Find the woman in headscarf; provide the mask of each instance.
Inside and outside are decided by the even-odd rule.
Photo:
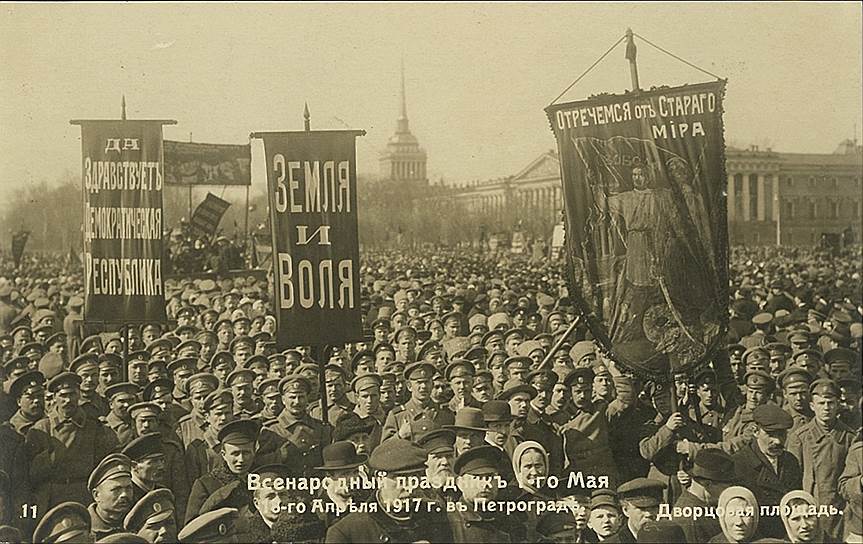
[[[754,495],[749,489],[739,486],[732,486],[722,492],[718,500],[718,509],[721,513],[718,519],[723,532],[710,540],[711,543],[751,543],[755,537],[759,519],[759,506]]]
[[[549,473],[549,455],[542,445],[534,441],[526,441],[519,444],[514,448],[512,456],[512,465],[518,487],[514,501],[519,502],[537,502],[550,500],[548,494],[541,489],[541,483]],[[538,542],[540,537],[536,530],[538,519],[535,509],[531,508],[525,513],[516,513],[518,520],[512,526],[522,528],[522,534],[513,534],[513,542]]]
[[[825,541],[823,532],[820,527],[818,518],[816,514],[817,508],[817,502],[811,494],[802,490],[795,490],[786,494],[780,501],[780,514],[787,534],[788,542],[793,543],[820,543]]]

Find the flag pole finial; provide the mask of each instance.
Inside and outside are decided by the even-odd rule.
[[[123,93],[121,100],[121,117],[122,121],[127,119],[126,110],[126,103],[125,96]]]
[[[637,91],[640,90],[637,63],[637,49],[634,40],[634,34],[631,28],[627,28],[625,35],[627,43],[625,57],[629,61],[631,78],[633,91]]]
[[[309,109],[307,101],[304,106],[304,110],[303,114],[304,120],[304,127],[305,131],[310,131],[310,114]]]

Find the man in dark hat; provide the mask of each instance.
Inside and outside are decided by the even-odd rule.
[[[247,486],[247,476],[254,465],[256,453],[256,445],[261,429],[259,421],[249,419],[240,419],[227,424],[218,432],[219,453],[223,462],[209,473],[198,478],[192,486],[186,511],[186,524],[195,517],[212,510],[223,507],[237,508],[245,514],[252,503],[250,491]]]
[[[326,527],[311,510],[309,497],[306,491],[283,489],[273,483],[282,479],[292,477],[292,468],[284,465],[273,464],[260,467],[254,470],[259,483],[252,488],[252,499],[254,508],[249,509],[238,524],[237,542],[250,543],[293,542],[307,542],[321,539]],[[302,513],[297,510],[305,507]]]
[[[332,504],[330,508],[322,507],[318,512],[320,519],[328,527],[347,515],[350,505],[363,503],[371,498],[371,494],[365,490],[361,484],[366,478],[365,465],[370,457],[366,454],[358,452],[353,443],[339,440],[323,448],[323,465],[314,468],[327,478],[317,497],[325,503]]]
[[[759,505],[778,505],[783,496],[788,492],[802,487],[802,472],[797,459],[785,449],[787,435],[793,424],[792,418],[788,413],[772,403],[757,406],[753,413],[753,418],[756,428],[754,437],[732,456],[737,480],[745,483],[754,494]],[[779,516],[762,516],[759,522],[759,534],[777,538],[784,537],[784,529]]]
[[[694,459],[692,468],[688,471],[691,478],[691,485],[682,491],[674,506],[681,509],[700,508],[705,510],[709,507],[717,507],[719,495],[735,481],[734,463],[731,457],[721,450],[713,448],[706,448],[697,452]],[[722,530],[716,517],[675,517],[675,522],[682,527],[688,542],[708,542]]]
[[[859,377],[853,376],[849,376],[836,381],[841,393],[840,398],[840,414],[839,419],[850,428],[859,430],[863,421],[863,415],[861,412],[860,400],[863,393],[861,389],[861,381]]]
[[[447,514],[454,543],[495,543],[508,542],[512,540],[507,521],[506,515],[487,508],[488,503],[495,500],[499,491],[500,468],[503,462],[503,452],[498,448],[490,445],[477,447],[467,451],[455,459],[454,470],[457,476],[456,480],[461,496],[455,508]]]
[[[663,482],[646,478],[637,478],[618,486],[617,491],[625,521],[618,532],[604,541],[612,543],[635,543],[640,530],[646,523],[656,519],[663,494],[666,486]]]
[[[329,528],[326,535],[326,542],[336,544],[379,542],[406,542],[427,541],[433,543],[453,541],[444,513],[438,512],[428,502],[410,500],[417,495],[418,488],[407,487],[407,479],[411,476],[419,477],[425,469],[426,451],[406,440],[395,437],[386,440],[375,449],[369,461],[370,468],[377,473],[380,482],[376,496],[376,511],[361,511],[352,513]]]
[[[721,405],[721,400],[717,384],[716,373],[711,369],[707,369],[699,373],[696,377],[694,381],[698,414],[702,423],[721,431],[724,410]],[[696,412],[696,406],[690,401],[689,416],[693,421],[697,421]]]
[[[488,429],[485,423],[482,410],[477,408],[465,407],[460,410],[456,415],[452,424],[443,426],[443,428],[451,430],[455,433],[454,449],[456,457],[470,449],[483,445],[485,441],[485,436]]]
[[[97,540],[123,531],[123,522],[126,515],[134,504],[130,467],[130,460],[123,454],[110,454],[101,461],[93,471],[88,480],[88,488],[92,494],[93,501],[88,508],[91,521],[91,532]]]
[[[87,480],[95,465],[117,446],[117,437],[111,430],[98,421],[87,417],[79,406],[80,392],[80,377],[70,372],[65,372],[54,377],[48,383],[47,389],[53,396],[53,409],[48,415],[34,424],[28,432],[25,441],[29,457],[30,481],[39,511],[46,512],[51,505],[70,500],[84,504],[89,503],[91,496],[87,487]]]
[[[454,501],[459,497],[454,484],[455,476],[453,469],[455,433],[449,429],[437,429],[418,438],[415,444],[425,449],[427,454],[425,476],[431,487],[429,494],[434,501],[444,505],[449,501]]]
[[[404,376],[410,392],[410,398],[403,406],[394,408],[388,415],[382,431],[382,437],[383,441],[395,436],[409,440],[413,440],[428,432],[454,422],[455,416],[447,407],[435,405],[431,398],[432,388],[432,378],[436,370],[433,365],[423,362],[418,362],[410,365],[404,370]]]
[[[819,505],[831,505],[838,510],[842,510],[845,505],[844,500],[838,492],[838,479],[844,469],[848,451],[852,444],[857,438],[857,433],[839,420],[839,397],[841,393],[838,386],[830,379],[818,379],[810,386],[811,404],[814,415],[813,419],[799,428],[788,437],[787,449],[800,462],[803,472],[803,489],[813,495]],[[841,520],[839,516],[833,516],[825,519],[822,524],[829,536],[835,539],[841,538]]]
[[[177,527],[174,495],[169,489],[159,488],[147,493],[135,503],[124,519],[124,529],[128,532],[137,535],[152,544],[177,542]]]

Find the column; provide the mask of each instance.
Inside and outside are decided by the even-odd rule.
[[[750,204],[749,175],[745,173],[742,177],[743,182],[742,185],[742,198],[743,204],[742,208],[743,214],[743,221],[750,221],[750,211],[751,207]]]
[[[772,221],[779,221],[781,201],[780,196],[780,177],[777,175],[773,175],[773,201],[774,203],[772,211]]]
[[[729,221],[735,221],[735,209],[736,211],[735,201],[734,174],[727,174],[727,205],[728,217]]]
[[[765,221],[765,186],[764,188],[765,180],[763,174],[758,174],[757,179],[757,200],[756,204],[757,208],[757,217],[758,221]]]

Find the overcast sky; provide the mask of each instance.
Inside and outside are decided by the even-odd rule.
[[[359,172],[377,172],[378,153],[394,130],[398,111],[399,63],[405,58],[409,123],[428,154],[430,178],[459,182],[514,174],[555,143],[542,109],[625,32],[627,25],[651,41],[729,80],[726,103],[726,136],[729,143],[770,145],[780,151],[832,152],[840,141],[861,131],[861,8],[859,3],[694,4],[364,4],[256,4],[3,4],[0,14],[0,199],[18,184],[56,180],[67,171],[80,171],[79,127],[68,125],[71,118],[119,118],[121,94],[126,94],[128,118],[174,118],[179,124],[165,129],[165,138],[222,143],[245,143],[251,130],[302,129],[302,103],[309,101],[313,128],[365,128],[369,133],[358,144]],[[642,88],[711,79],[641,42],[637,51]],[[562,99],[577,100],[596,92],[622,92],[630,86],[623,44]]]

